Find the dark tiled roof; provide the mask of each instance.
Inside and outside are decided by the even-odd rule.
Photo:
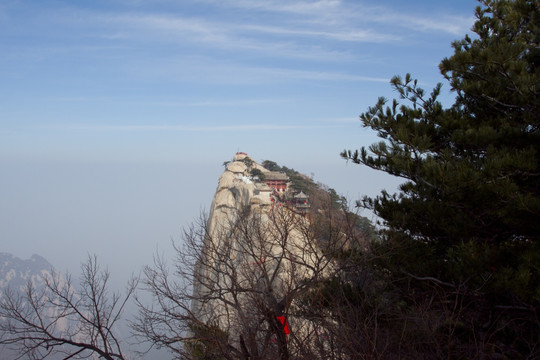
[[[286,174],[278,172],[269,172],[264,174],[265,176],[265,180],[281,180],[288,181],[289,179],[289,178]]]

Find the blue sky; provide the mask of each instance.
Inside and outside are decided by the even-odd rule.
[[[369,145],[377,140],[373,133],[361,127],[357,116],[382,97],[395,98],[388,79],[409,72],[428,90],[443,80],[437,68],[441,59],[452,54],[450,43],[470,32],[476,0],[387,1],[203,0],[158,0],[28,1],[1,0],[0,9],[0,164],[4,170],[0,183],[0,237],[7,251],[26,258],[36,251],[59,267],[73,268],[89,252],[98,254],[106,264],[118,262],[118,252],[128,251],[131,263],[119,262],[119,266],[135,270],[160,246],[167,249],[169,240],[203,208],[208,209],[224,161],[229,160],[236,151],[247,151],[257,162],[267,158],[314,176],[352,199],[395,186],[397,180],[348,164],[339,158],[339,151]],[[445,83],[442,99],[449,104],[453,99]]]

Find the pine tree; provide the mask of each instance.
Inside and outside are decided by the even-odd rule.
[[[471,307],[457,318],[466,329],[462,342],[483,338],[491,331],[491,348],[476,349],[476,354],[483,352],[504,353],[512,358],[537,354],[539,326],[536,310],[540,304],[540,70],[540,10],[536,0],[482,0],[476,11],[475,35],[453,43],[454,54],[441,62],[440,69],[456,95],[455,104],[445,109],[438,98],[442,85],[437,85],[428,96],[407,73],[404,79],[394,76],[392,84],[406,104],[393,100],[390,106],[383,97],[361,117],[364,127],[373,128],[383,140],[359,151],[343,151],[342,156],[349,160],[405,179],[397,194],[384,193],[374,198],[365,198],[358,204],[373,210],[382,220],[386,250],[393,250],[387,265],[394,274],[408,275],[408,281],[417,281],[419,291],[428,291],[424,285],[426,281],[459,294]],[[511,329],[503,331],[495,329],[506,324],[513,324]]]

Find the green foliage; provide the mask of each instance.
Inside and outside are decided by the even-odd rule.
[[[253,160],[251,158],[247,157],[245,157],[242,161],[248,168],[252,166],[253,164]]]
[[[383,141],[357,151],[343,151],[342,156],[351,161],[404,178],[398,194],[383,193],[375,198],[364,198],[359,204],[373,210],[384,222],[384,241],[378,247],[380,263],[395,279],[392,283],[414,313],[421,299],[433,298],[428,310],[422,310],[425,317],[438,314],[447,320],[435,330],[457,335],[443,341],[447,353],[469,357],[484,355],[517,358],[540,356],[535,346],[540,327],[535,309],[540,305],[540,87],[540,13],[537,1],[525,0],[507,1],[484,0],[476,12],[477,20],[473,29],[477,35],[474,39],[468,36],[453,44],[454,54],[441,62],[440,69],[456,94],[455,104],[445,109],[437,99],[441,89],[440,83],[428,95],[408,73],[405,78],[395,77],[391,81],[404,104],[395,100],[388,106],[384,97],[360,117],[364,126],[374,129]],[[467,342],[480,339],[485,342],[473,349],[466,347]],[[460,311],[449,311],[446,307],[449,301],[454,301]]]
[[[354,216],[356,220],[356,225],[355,223],[356,228],[360,230],[365,236],[366,238],[372,242],[377,241],[378,241],[379,238],[375,227],[371,221],[368,218],[354,214]]]
[[[296,192],[302,191],[310,197],[311,206],[312,210],[317,210],[321,207],[327,208],[329,199],[330,203],[330,208],[334,210],[345,211],[347,216],[354,218],[354,227],[362,233],[364,238],[374,241],[378,238],[375,228],[369,219],[353,213],[349,211],[348,203],[345,197],[338,194],[335,189],[328,187],[323,184],[317,184],[311,178],[285,166],[279,166],[275,161],[266,160],[261,163],[267,170],[286,173],[291,182],[291,188]],[[321,200],[322,204],[317,203],[317,198],[325,198]],[[343,229],[335,229],[335,231],[340,231]]]
[[[289,178],[291,182],[291,187],[294,191],[299,192],[301,191],[308,195],[312,194],[313,191],[318,188],[317,184],[313,180],[306,176],[291,168],[284,166],[279,166],[275,161],[266,160],[261,163],[266,169],[272,171],[285,173]]]
[[[301,191],[310,196],[321,189],[330,195],[332,203],[338,208],[340,208],[347,203],[344,197],[338,195],[334,189],[330,188],[326,188],[322,189],[320,185],[316,183],[309,177],[291,168],[279,165],[275,162],[268,160],[262,161],[262,164],[265,168],[271,171],[280,172],[285,173],[289,177],[291,184],[290,186],[296,193]]]
[[[383,99],[361,116],[364,126],[373,128],[385,141],[357,151],[346,151],[341,155],[355,162],[402,177],[407,180],[400,188],[401,194],[392,196],[385,193],[374,199],[364,199],[363,205],[371,208],[385,220],[390,229],[408,233],[412,238],[451,245],[472,240],[499,244],[512,240],[537,244],[540,236],[539,157],[540,150],[539,111],[540,72],[536,66],[540,58],[538,43],[539,12],[537,3],[532,1],[485,1],[485,8],[477,10],[478,20],[474,28],[480,38],[473,41],[468,37],[454,44],[455,55],[442,62],[441,69],[457,93],[456,104],[445,110],[437,99],[440,89],[439,84],[427,98],[408,74],[404,80],[396,76],[391,82],[402,98],[410,101],[411,105],[398,105],[396,100],[387,108]]]
[[[289,169],[285,168],[285,169],[289,170],[285,172],[289,177],[292,183],[291,188],[298,192],[302,191],[307,194],[311,194],[317,186],[310,178],[304,175],[297,173],[293,169]]]
[[[437,86],[428,98],[408,74],[404,79],[396,77],[391,81],[402,99],[408,99],[411,105],[400,105],[395,99],[390,107],[385,107],[386,100],[382,99],[361,116],[364,126],[373,128],[385,141],[354,152],[348,151],[342,155],[354,161],[409,180],[401,186],[401,197],[395,198],[385,195],[365,204],[375,209],[393,228],[407,220],[407,229],[414,236],[456,243],[473,238],[497,242],[516,237],[538,240],[540,206],[539,191],[540,113],[539,109],[540,73],[537,66],[540,59],[538,43],[540,19],[537,2],[513,1],[485,1],[485,7],[477,10],[478,20],[474,27],[480,38],[473,40],[468,37],[454,43],[455,55],[441,62],[441,70],[457,94],[456,104],[445,110],[437,99],[441,86]],[[447,218],[452,220],[432,222],[426,215],[435,215],[438,220]]]
[[[328,188],[328,190],[327,191],[330,197],[332,203],[334,207],[339,208],[347,208],[347,199],[343,196],[338,195],[334,188]]]
[[[254,168],[250,170],[250,175],[254,177],[258,177],[259,179],[259,180],[263,181],[265,180],[265,176],[263,172],[260,170],[256,168]]]
[[[265,160],[262,162],[262,166],[271,171],[277,171],[277,172],[281,171],[281,167],[275,162],[269,160]]]

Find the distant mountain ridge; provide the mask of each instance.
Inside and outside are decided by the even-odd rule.
[[[50,276],[54,268],[46,259],[38,255],[34,254],[30,259],[24,260],[8,253],[0,252],[0,296],[3,291],[9,287],[11,289],[23,289],[30,280],[36,288],[39,288],[45,284],[45,277]]]
[[[32,255],[30,259],[21,259],[9,253],[0,252],[0,301],[7,293],[14,294],[20,293],[22,296],[30,281],[34,290],[40,291],[45,290],[46,285],[45,278],[50,278],[55,268],[44,258],[36,254]],[[11,348],[7,345],[2,345],[0,348],[0,359],[10,359],[19,358],[20,354],[15,349]],[[44,315],[50,315],[54,316],[55,312],[45,312]],[[65,326],[64,322],[58,322],[59,326]]]

